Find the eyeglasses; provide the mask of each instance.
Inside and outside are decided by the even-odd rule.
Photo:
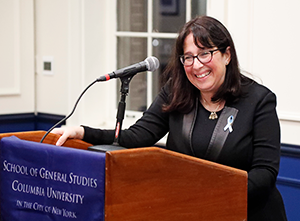
[[[215,50],[211,50],[202,52],[195,56],[191,55],[181,55],[180,58],[181,63],[185,66],[192,66],[194,63],[194,59],[197,58],[199,62],[201,62],[203,64],[209,63],[212,59],[213,58],[213,54],[214,52],[220,50],[218,49],[213,49]]]

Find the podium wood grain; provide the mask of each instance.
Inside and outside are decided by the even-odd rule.
[[[131,221],[144,220],[197,221],[242,221],[247,219],[247,173],[244,171],[203,160],[159,148],[151,147],[107,152],[106,157],[106,170],[105,220],[108,221]]]
[[[0,134],[0,140],[4,137],[15,136],[23,140],[33,141],[36,142],[40,142],[40,141],[46,132],[44,131],[31,131],[27,132],[22,132],[4,133]],[[90,146],[92,146],[92,144],[90,144],[78,139],[68,139],[64,144],[63,146],[68,147],[70,147],[80,149],[86,149]],[[58,140],[60,136],[55,134],[49,133],[44,140],[43,143],[51,144],[55,145],[56,141]]]
[[[135,149],[111,151],[106,153],[105,221],[124,221],[153,220],[157,221],[168,220],[173,221],[180,220],[197,221],[201,220],[208,221],[243,221],[247,219],[247,172],[229,167],[203,160],[155,147],[149,148],[139,148]],[[21,139],[39,142],[45,133],[45,131],[26,132],[8,133],[0,134],[0,139],[13,135]],[[87,149],[91,144],[75,139],[69,139],[63,146],[81,149]],[[49,134],[44,141],[44,143],[55,144],[59,136],[54,134]]]

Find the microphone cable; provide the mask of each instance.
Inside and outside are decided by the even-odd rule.
[[[80,95],[76,102],[72,111],[69,115],[65,117],[61,120],[58,122],[47,131],[40,141],[40,143],[43,143],[44,140],[49,133],[56,127],[64,121],[65,121],[70,117],[72,116],[75,111],[76,108],[80,100],[86,91],[93,85],[100,80],[96,79],[96,80],[91,83],[90,83]]]
[[[131,75],[132,76],[139,72],[146,71],[153,71],[157,70],[159,66],[159,62],[157,58],[153,56],[150,56],[143,61],[133,65],[131,65],[125,68],[120,69],[109,74],[100,77],[95,80],[89,85],[88,85],[78,98],[72,111],[70,114],[58,122],[52,127],[47,131],[40,141],[40,143],[42,143],[47,135],[57,126],[68,119],[74,112],[79,102],[79,101],[83,95],[91,86],[97,82],[101,81],[105,81],[109,80],[113,78],[125,78]]]

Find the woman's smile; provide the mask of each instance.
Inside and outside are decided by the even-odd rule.
[[[198,74],[194,75],[198,78],[202,78],[201,79],[209,75],[210,75],[211,71],[207,71],[209,72],[205,72],[201,74]]]

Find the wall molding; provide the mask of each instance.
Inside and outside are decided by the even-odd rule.
[[[300,114],[291,112],[286,112],[278,111],[278,116],[281,121],[299,122],[300,122]]]
[[[20,5],[20,0],[14,0],[9,3],[9,5],[7,4],[5,5],[11,8],[7,9],[4,9],[13,13],[8,13],[8,16],[3,19],[7,19],[6,23],[7,22],[12,25],[13,29],[11,30],[1,30],[4,32],[8,32],[13,31],[12,36],[13,34],[13,38],[11,40],[12,44],[12,48],[9,49],[13,52],[13,64],[12,68],[8,63],[9,66],[6,68],[4,68],[8,73],[3,72],[4,76],[4,77],[1,77],[2,81],[3,80],[7,79],[6,75],[13,75],[13,78],[9,78],[12,80],[8,80],[7,85],[6,83],[7,88],[1,88],[0,86],[0,96],[11,95],[19,95],[21,92],[20,83],[21,73],[21,69],[20,65],[21,61],[21,30]],[[5,50],[2,52],[5,53]]]
[[[289,156],[293,157],[300,158],[300,147],[296,145],[286,144],[282,144],[281,149],[281,155],[284,156]]]
[[[43,130],[45,131],[49,130],[52,126],[64,118],[66,116],[53,114],[43,113],[21,113],[19,114],[10,114],[0,115],[0,133],[16,132],[29,131]],[[59,127],[66,124],[66,122],[62,122],[58,127]]]
[[[291,178],[282,176],[278,176],[277,179],[277,184],[285,186],[289,186],[293,187],[300,188],[300,180],[298,179]]]

